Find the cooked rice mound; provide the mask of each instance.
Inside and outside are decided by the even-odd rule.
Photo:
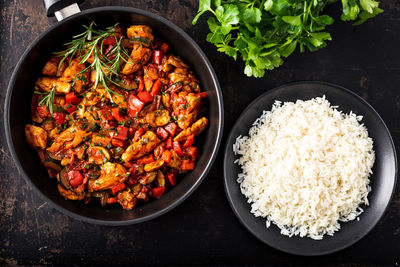
[[[306,236],[315,239],[322,239],[325,234],[332,235],[340,229],[340,221],[344,222],[356,219],[363,211],[361,204],[369,205],[367,196],[370,191],[369,180],[375,158],[373,147],[373,141],[368,135],[366,127],[360,123],[362,117],[352,113],[344,114],[323,97],[319,97],[306,101],[287,102],[283,103],[276,101],[271,111],[264,111],[261,117],[256,120],[249,132],[249,136],[239,136],[233,146],[233,151],[240,156],[235,162],[241,166],[243,172],[238,177],[241,190],[251,204],[251,212],[256,216],[266,218],[267,228],[272,223],[276,224],[281,230],[281,234],[289,236],[298,235],[302,238]]]

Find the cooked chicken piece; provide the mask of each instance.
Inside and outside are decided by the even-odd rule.
[[[72,126],[67,129],[63,131],[60,135],[56,137],[53,143],[47,150],[54,153],[62,148],[66,150],[70,148],[73,148],[77,146],[83,141],[85,137],[89,136],[91,135],[90,131],[88,134],[87,132],[80,129],[79,127]]]
[[[106,147],[107,147],[107,145],[111,143],[111,137],[105,134],[94,133],[92,134],[92,138],[91,140],[93,145],[101,146]]]
[[[108,162],[101,166],[101,173],[100,177],[89,184],[89,190],[92,191],[98,191],[107,189],[111,189],[113,187],[126,181],[127,179],[127,172],[125,168],[121,165],[117,163],[114,163]]]
[[[79,194],[75,192],[69,190],[64,187],[60,184],[59,183],[57,187],[61,195],[65,198],[71,200],[79,200],[83,199],[85,195],[84,196],[84,191],[82,191],[82,194]]]
[[[138,70],[150,59],[151,55],[151,50],[148,48],[140,44],[135,44],[130,55],[130,57],[127,62],[124,66],[120,73],[126,75],[130,74],[137,71]]]
[[[137,200],[131,190],[129,188],[119,193],[117,196],[118,201],[125,210],[132,210],[136,204],[137,202]]]
[[[202,118],[196,121],[191,127],[184,130],[177,135],[174,139],[174,141],[181,141],[185,140],[188,136],[192,134],[197,135],[201,133],[206,127],[208,123],[208,119],[206,117],[202,117]]]
[[[115,91],[115,94],[111,94],[112,98],[112,102],[118,105],[120,109],[121,108],[127,108],[128,106],[126,99],[123,95],[118,89],[113,87],[114,88],[111,88],[114,93]],[[107,93],[107,97],[109,98],[109,96]]]
[[[187,70],[188,69],[176,68],[173,72],[168,74],[168,78],[174,83],[181,82],[185,85],[186,85],[192,82],[193,80],[191,76],[189,74]]]
[[[47,133],[43,128],[28,124],[28,125],[25,126],[25,134],[28,142],[32,147],[45,149],[47,142]]]
[[[63,61],[60,66],[60,60],[62,59],[54,56],[52,56],[46,64],[42,70],[42,74],[46,76],[56,76],[58,77],[62,75],[67,66],[66,62],[64,61]]]
[[[171,55],[171,56],[168,58],[167,63],[172,65],[176,67],[177,68],[181,68],[185,69],[189,68],[188,65],[187,65],[179,58]]]
[[[89,164],[90,163],[94,163],[98,165],[100,165],[109,160],[110,160],[110,155],[108,151],[108,150],[103,147],[99,146],[95,146],[93,147],[89,147],[87,151]]]
[[[61,165],[64,166],[71,164],[74,158],[77,159],[81,160],[84,158],[86,149],[84,145],[82,144],[74,148],[69,149],[65,152],[63,152],[63,156],[61,160]]]
[[[54,99],[54,105],[59,106],[65,106],[66,102],[65,101],[65,96],[61,96],[62,95],[58,96],[55,96]]]
[[[81,104],[85,106],[93,106],[102,101],[102,100],[105,96],[106,93],[104,88],[97,88],[97,89],[87,92],[85,96],[83,98]]]
[[[42,128],[48,132],[49,132],[55,128],[56,128],[56,126],[54,122],[51,118],[46,118],[41,125],[41,129]]]
[[[196,120],[202,104],[201,98],[198,94],[194,93],[190,93],[183,91],[178,94],[173,100],[173,110],[178,119],[177,121],[178,125],[181,129],[186,129]]]
[[[158,71],[157,67],[152,63],[146,64],[148,65],[143,66],[144,74],[144,78],[145,89],[148,91],[150,91],[153,85],[154,81],[155,80],[159,78]]]
[[[70,92],[71,88],[71,84],[67,82],[60,80],[60,78],[52,77],[40,77],[36,82],[36,87],[40,90],[46,92],[50,92],[53,88],[54,86],[56,93],[63,93],[65,94]]]
[[[153,162],[149,163],[144,166],[144,170],[147,172],[151,172],[156,170],[160,168],[164,165],[164,160],[158,159],[160,160],[157,160]]]
[[[144,75],[144,79],[148,78],[149,79],[154,80],[159,78],[159,75],[158,70],[155,64],[151,63],[147,64],[148,65],[143,66]]]
[[[163,126],[169,123],[170,119],[170,116],[168,110],[164,109],[160,109],[162,110],[157,110],[150,112],[146,114],[146,122],[152,126],[152,127]]]
[[[154,40],[154,37],[152,29],[150,27],[143,25],[133,25],[127,29],[127,34],[128,38],[132,38],[139,37],[148,39],[151,42],[155,41]],[[150,44],[150,43],[146,44],[145,42],[140,42],[143,44],[149,46]]]
[[[81,59],[75,59],[71,61],[69,65],[65,70],[61,78],[62,81],[69,82],[73,82],[73,87],[74,91],[79,93],[83,91],[88,83],[89,81],[89,74],[87,71],[83,72],[82,71],[86,68],[84,64],[79,64],[80,60]]]
[[[172,167],[173,168],[180,169],[182,160],[181,159],[179,156],[174,150],[170,150],[171,152],[171,160],[168,164],[168,166]]]
[[[154,149],[160,141],[158,137],[153,132],[149,131],[147,131],[140,139],[140,140],[136,142],[131,144],[122,155],[121,158],[126,162],[131,161],[129,160],[140,158]]]

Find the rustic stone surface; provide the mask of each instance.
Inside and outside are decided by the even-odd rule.
[[[11,264],[106,264],[148,263],[181,264],[291,264],[388,264],[398,265],[400,261],[400,191],[398,187],[388,211],[372,232],[356,244],[341,252],[326,257],[302,258],[281,253],[263,244],[246,231],[233,214],[226,199],[223,187],[222,160],[223,154],[221,149],[213,168],[196,192],[177,208],[155,220],[137,225],[122,227],[107,227],[88,224],[72,219],[49,206],[29,187],[18,172],[8,151],[3,128],[3,116],[0,116],[0,155],[0,263]],[[400,142],[400,34],[400,2],[396,0],[383,0],[382,5],[386,12],[360,27],[354,27],[337,19],[334,26],[328,28],[334,38],[327,48],[314,53],[297,53],[286,60],[286,64],[280,68],[270,72],[262,79],[247,78],[242,73],[242,65],[216,51],[213,46],[205,42],[207,27],[204,17],[194,28],[191,23],[197,9],[197,0],[145,1],[117,0],[88,0],[81,5],[82,9],[111,5],[131,6],[151,11],[174,22],[194,38],[206,53],[217,72],[223,91],[225,103],[225,137],[242,110],[256,97],[266,90],[288,82],[302,80],[319,80],[331,82],[347,87],[363,97],[378,111],[391,131],[398,151]],[[40,34],[56,22],[54,18],[46,18],[41,0],[3,0],[0,4],[0,113],[3,114],[5,96],[9,79],[16,64],[28,45]]]

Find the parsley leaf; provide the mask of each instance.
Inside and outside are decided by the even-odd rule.
[[[248,76],[263,77],[266,71],[276,68],[283,64],[283,59],[292,54],[297,48],[302,52],[306,50],[315,51],[326,46],[328,41],[332,40],[331,35],[325,30],[326,26],[333,24],[335,19],[322,13],[326,5],[340,1],[338,0],[261,0],[199,0],[199,10],[193,21],[193,26],[206,11],[212,13],[207,21],[210,31],[207,35],[207,41],[215,45],[218,51],[226,54],[236,60],[239,56],[245,64],[244,73]],[[341,20],[346,21],[357,21],[352,25],[358,25],[383,12],[379,7],[379,2],[374,0],[340,0],[342,7]]]

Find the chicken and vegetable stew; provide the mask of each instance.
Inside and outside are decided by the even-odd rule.
[[[81,200],[87,203],[97,197],[102,205],[119,203],[123,209],[132,210],[138,202],[161,197],[169,188],[175,186],[181,174],[194,169],[199,152],[194,143],[195,138],[207,127],[208,119],[202,115],[204,100],[208,95],[201,90],[198,81],[186,63],[170,53],[169,45],[155,37],[151,28],[144,25],[133,25],[126,30],[118,25],[102,30],[96,30],[92,24],[85,27],[86,31],[74,37],[72,41],[66,44],[66,49],[53,55],[44,66],[41,77],[37,80],[31,104],[31,116],[33,122],[25,127],[26,140],[37,152],[50,177],[58,180],[57,188],[62,196],[70,200]]]

